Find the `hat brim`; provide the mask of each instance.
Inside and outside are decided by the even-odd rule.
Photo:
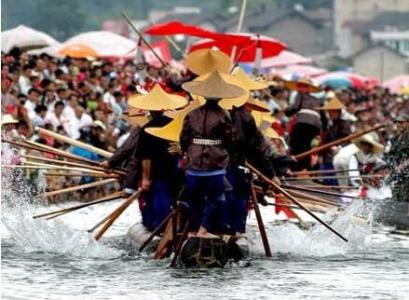
[[[246,92],[244,89],[232,84],[225,82],[220,82],[220,85],[214,89],[210,89],[205,86],[202,81],[193,81],[182,84],[182,88],[191,94],[201,96],[206,98],[219,99],[226,99],[237,98],[242,96],[246,94]]]
[[[352,141],[360,150],[360,143],[363,142],[370,144],[373,147],[374,153],[383,153],[384,151],[384,146],[381,144],[369,138],[368,138],[364,135]]]
[[[266,103],[256,99],[249,99],[245,104],[244,103],[245,107],[249,109],[249,110],[263,112],[271,112],[269,108]]]
[[[160,111],[177,109],[186,106],[188,103],[187,99],[181,96],[165,93],[159,85],[156,85],[148,94],[144,95],[137,94],[129,96],[128,104],[134,108],[151,111]]]
[[[311,84],[302,82],[294,81],[283,81],[283,87],[288,88],[286,89],[294,90],[300,92],[312,93],[316,93],[321,91],[321,88],[318,87]]]

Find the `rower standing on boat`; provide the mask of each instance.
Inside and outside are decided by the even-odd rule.
[[[218,105],[218,101],[223,98],[236,98],[245,94],[245,90],[235,85],[225,82],[219,72],[214,71],[203,81],[194,81],[185,83],[181,86],[188,92],[194,95],[203,96],[207,102],[201,107],[194,110],[187,115],[185,119],[180,139],[182,151],[186,154],[187,173],[186,178],[186,199],[189,205],[189,227],[191,234],[197,231],[197,237],[204,238],[218,238],[212,233],[217,228],[223,227],[228,221],[224,212],[225,197],[224,192],[224,180],[233,144],[232,123],[227,113]]]
[[[152,119],[141,128],[136,154],[141,163],[141,177],[140,188],[144,191],[141,198],[142,224],[151,232],[170,214],[172,201],[178,192],[179,183],[178,181],[179,171],[178,167],[179,159],[177,155],[169,153],[168,149],[170,145],[168,141],[149,134],[144,130],[147,128],[158,127],[162,127],[168,124],[172,119],[164,115],[163,111],[177,109],[187,105],[187,100],[183,97],[166,93],[157,83],[148,95],[139,95],[131,97],[129,103],[132,107],[148,111]]]

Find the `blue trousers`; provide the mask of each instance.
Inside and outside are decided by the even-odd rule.
[[[201,225],[202,225],[207,231],[217,233],[225,231],[228,222],[225,197],[224,192],[224,174],[207,176],[199,176],[187,174],[186,179],[185,199],[188,204],[189,218],[189,231],[197,231]]]
[[[250,174],[244,174],[241,170],[233,169],[228,171],[226,175],[227,179],[232,186],[233,190],[226,193],[227,204],[228,208],[229,216],[229,222],[230,228],[232,233],[238,232],[245,233],[246,225],[246,220],[248,212],[248,202],[250,194]]]
[[[154,180],[156,181],[153,181],[149,190],[144,192],[142,196],[144,201],[142,212],[142,223],[148,230],[152,231],[159,226],[159,224],[171,213],[172,196],[170,183],[167,181]]]
[[[324,173],[320,176],[334,176],[337,174],[330,172],[333,171],[334,171],[334,167],[332,163],[322,163],[320,167],[320,170],[324,170],[324,171],[328,170],[328,173]],[[324,179],[323,182],[323,184],[327,185],[331,185],[335,186],[338,185],[338,180],[336,179]]]

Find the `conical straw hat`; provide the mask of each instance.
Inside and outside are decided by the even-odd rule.
[[[319,110],[341,110],[346,108],[344,104],[336,97],[333,97],[333,98],[323,106],[315,109]]]
[[[123,119],[129,124],[136,127],[138,126],[141,127],[146,124],[149,120],[149,119],[145,111],[139,109],[131,108],[130,107],[129,111],[123,114]]]
[[[301,80],[293,81],[289,81],[283,80],[283,87],[284,87],[288,89],[297,91],[301,92],[312,93],[316,93],[322,90],[317,86],[313,85],[311,81],[307,79],[299,79]]]
[[[3,115],[1,119],[1,125],[14,124],[18,123],[19,121],[15,119],[14,118],[12,115],[8,114],[4,115]]]
[[[373,146],[373,149],[375,153],[382,153],[384,150],[384,146],[380,143],[379,143],[375,137],[376,135],[369,133],[357,138],[352,141],[356,146],[360,147],[360,143],[363,142],[367,143]]]
[[[231,65],[231,61],[228,55],[218,50],[208,49],[200,49],[190,53],[186,58],[186,66],[189,70],[195,74],[200,75],[217,71],[223,73],[228,73]]]
[[[263,135],[268,138],[275,139],[279,139],[280,137],[276,131],[273,128],[269,127],[268,127],[264,129],[263,128],[262,133]]]
[[[235,98],[247,95],[246,94],[246,90],[242,88],[237,85],[231,84],[225,81],[220,73],[214,70],[207,78],[203,80],[196,80],[188,82],[182,84],[182,88],[188,92],[194,95],[202,96],[206,98],[216,99],[225,98]]]
[[[264,81],[257,81],[250,78],[240,67],[236,67],[232,73],[232,75],[238,79],[242,84],[241,86],[246,89],[251,91],[255,90],[259,90],[268,88],[269,86],[268,82]]]
[[[250,98],[245,104],[245,105],[248,109],[252,111],[267,112],[271,112],[266,102],[260,100],[255,98]]]
[[[255,121],[256,125],[256,126],[260,128],[263,124],[263,128],[266,123],[269,126],[277,121],[271,114],[270,112],[262,112],[254,110],[252,111],[252,115]]]
[[[156,127],[146,128],[145,131],[152,135],[169,141],[178,142],[183,126],[184,119],[188,113],[201,106],[205,103],[205,100],[201,100],[198,98],[194,98],[196,99],[183,109],[178,112],[173,120],[163,127],[158,128]]]
[[[187,99],[181,96],[171,94],[167,93],[161,88],[159,84],[156,84],[152,90],[148,94],[144,95],[133,95],[129,97],[129,105],[134,108],[153,111],[157,111],[170,110],[180,108],[184,106],[188,103]]]

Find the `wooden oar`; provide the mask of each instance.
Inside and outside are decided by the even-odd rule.
[[[170,266],[175,268],[177,260],[182,248],[183,243],[186,239],[188,235],[189,227],[189,220],[187,220],[183,229],[182,235],[179,240],[173,257]]]
[[[317,197],[310,194],[307,194],[299,191],[291,190],[286,189],[287,192],[294,196],[302,198],[306,200],[312,201],[318,204],[320,204],[340,207],[342,205],[340,205],[334,201],[332,201],[328,199],[324,199],[321,197]]]
[[[329,189],[344,190],[359,190],[359,188],[352,186],[344,186],[346,185],[340,186],[323,185],[313,184],[297,184],[296,186],[302,187],[305,188],[325,189]]]
[[[55,148],[45,145],[30,141],[25,141],[24,145],[25,144],[34,147],[33,151],[34,150],[35,150],[52,154],[67,158],[73,160],[79,161],[88,164],[95,165],[99,165],[99,162],[82,157],[71,153],[70,152]]]
[[[120,198],[123,194],[122,191],[119,191],[100,198],[87,203],[81,204],[66,208],[53,211],[33,216],[34,219],[38,218],[52,215],[57,214],[64,212],[67,212],[76,210],[84,208],[92,205],[97,204],[116,199]]]
[[[92,233],[93,232],[102,225],[104,224],[110,219],[110,215],[107,216],[103,218],[105,219],[103,219],[91,228],[87,230],[88,233]]]
[[[309,175],[324,174],[331,173],[335,174],[340,173],[345,173],[359,171],[363,171],[363,169],[351,169],[347,170],[318,170],[294,171],[290,172],[294,175]],[[292,177],[290,176],[285,176],[288,177]]]
[[[299,154],[294,157],[298,160],[304,158],[313,154],[316,154],[326,150],[334,146],[340,145],[350,141],[368,133],[378,130],[386,126],[387,126],[387,122],[382,124],[378,124],[373,127],[366,130],[361,131],[331,142],[314,148],[310,150],[300,154]]]
[[[272,255],[267,235],[265,229],[263,221],[258,204],[256,192],[255,188],[253,183],[251,183],[251,194],[254,205],[254,209],[256,217],[257,222],[259,229],[263,245],[265,252],[266,257],[272,257]]]
[[[126,209],[134,200],[136,198],[140,196],[141,190],[138,190],[132,195],[128,198],[116,209],[108,216],[108,220],[107,221],[98,233],[96,234],[95,239],[98,241],[102,236],[109,228],[115,221]]]
[[[82,168],[77,167],[73,167],[59,166],[42,163],[30,161],[25,161],[23,162],[27,165],[34,166],[41,168],[52,170],[62,170],[71,171],[84,172],[89,174],[102,175],[107,175],[105,172],[90,170],[84,167]],[[118,177],[120,176],[116,174],[112,174],[111,177]]]
[[[174,212],[172,211],[157,227],[139,248],[139,252],[142,252],[145,248],[153,239],[163,228],[168,222],[169,220],[172,216]]]
[[[49,197],[62,194],[71,192],[83,189],[92,188],[90,187],[95,187],[111,183],[117,182],[119,180],[117,179],[105,179],[107,180],[102,180],[76,186],[62,189],[50,192],[43,193],[45,197]]]
[[[264,175],[247,162],[246,166],[255,174],[261,179],[272,186],[283,194],[288,198],[294,203],[305,211],[316,220],[340,238],[346,242],[348,242],[348,240],[329,225],[314,214],[298,201],[288,192],[276,183]]]
[[[285,177],[285,180],[290,181],[300,181],[315,180],[334,179],[343,179],[366,178],[375,178],[386,177],[383,175],[376,175],[372,174],[370,175],[366,175],[346,176],[321,176],[301,177]]]
[[[76,167],[85,168],[92,170],[108,173],[108,170],[102,167],[96,166],[92,166],[90,165],[84,166],[84,164],[79,163],[75,162],[65,161],[56,159],[52,159],[44,157],[40,157],[31,155],[22,155],[22,157],[27,158],[33,160],[42,161],[56,164]],[[114,173],[117,171],[111,171]]]
[[[68,144],[79,147],[86,150],[93,152],[105,158],[110,158],[113,154],[114,153],[99,148],[79,141],[60,134],[47,130],[43,128],[38,127],[35,129],[38,133],[52,137],[55,139]]]
[[[306,188],[298,186],[290,185],[281,185],[283,188],[303,191],[314,193],[316,193],[330,196],[341,197],[352,199],[358,199],[358,197],[346,195],[344,195],[340,193],[331,192],[325,191],[321,191],[317,189]]]
[[[81,173],[76,173],[64,172],[58,173],[48,172],[43,174],[45,175],[43,176],[56,177],[60,176],[69,177],[77,177],[90,176],[96,178],[119,178],[119,176],[115,174],[100,174],[87,172]],[[58,170],[58,168],[54,168],[56,169],[49,169],[52,170]]]

